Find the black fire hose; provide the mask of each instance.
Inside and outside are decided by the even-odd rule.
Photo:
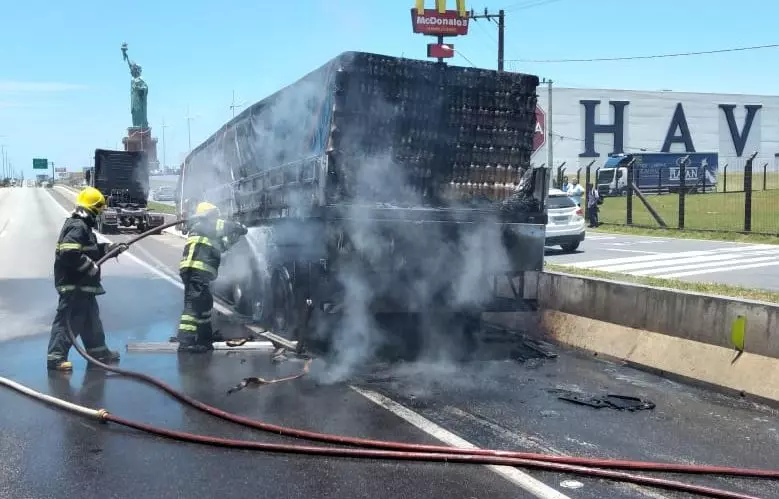
[[[139,241],[147,237],[158,233],[167,228],[187,222],[187,219],[182,219],[166,223],[148,230],[134,237],[123,243],[129,247]],[[95,263],[100,267],[104,262],[113,257],[118,253],[121,248],[117,246],[107,253]]]
[[[180,401],[197,409],[225,420],[256,429],[297,438],[369,448],[365,449],[332,448],[275,444],[263,444],[219,439],[214,437],[198,436],[195,440],[189,439],[189,434],[178,433],[163,429],[156,429],[140,423],[134,423],[127,426],[174,438],[227,447],[254,448],[258,450],[338,456],[453,462],[523,466],[547,470],[573,473],[697,493],[713,497],[747,498],[751,496],[671,481],[594,468],[606,468],[700,474],[713,474],[760,478],[779,479],[779,470],[743,468],[605,459],[547,455],[534,453],[480,449],[474,449],[374,440],[320,433],[275,425],[247,418],[210,406],[176,390],[162,381],[146,374],[105,364],[91,357],[78,343],[67,316],[67,332],[74,347],[85,360],[105,370],[146,382],[161,389]],[[185,222],[180,220],[149,230],[127,242],[128,246],[165,228]],[[101,265],[120,249],[115,248],[96,263]],[[120,418],[113,417],[116,423]]]

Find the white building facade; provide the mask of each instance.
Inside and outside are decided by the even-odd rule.
[[[719,171],[727,164],[729,171],[741,171],[750,155],[759,152],[754,164],[755,170],[767,162],[770,170],[779,172],[779,96],[689,93],[666,91],[646,91],[558,88],[552,86],[552,100],[553,172],[565,161],[566,175],[575,174],[577,168],[584,167],[594,160],[593,169],[601,166],[610,153],[667,152],[715,152],[719,154]],[[547,163],[549,93],[547,85],[543,84],[538,87],[538,106],[546,115],[543,123],[539,123],[537,134],[543,130],[546,137],[545,142],[530,159],[535,166]]]

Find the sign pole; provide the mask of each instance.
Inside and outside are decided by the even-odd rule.
[[[548,108],[545,119],[545,124],[547,135],[547,164],[551,171],[553,168],[553,152],[552,117],[553,113],[552,102],[552,82],[551,78],[548,82]]]

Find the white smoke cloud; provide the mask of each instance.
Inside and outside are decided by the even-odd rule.
[[[502,242],[497,209],[492,215],[483,213],[475,221],[461,223],[455,232],[450,224],[433,221],[379,221],[377,215],[401,219],[409,213],[402,208],[429,206],[429,200],[419,187],[422,181],[433,181],[433,171],[421,169],[405,169],[385,148],[378,153],[365,146],[375,134],[388,132],[365,127],[360,117],[348,120],[336,117],[334,133],[340,137],[336,174],[339,185],[338,222],[332,221],[323,235],[314,224],[293,226],[275,223],[271,229],[252,230],[246,243],[233,247],[231,259],[242,263],[220,272],[224,280],[245,279],[250,259],[260,263],[265,278],[271,277],[268,263],[279,257],[266,254],[269,240],[292,242],[316,263],[316,255],[327,256],[328,243],[341,246],[342,254],[327,264],[342,306],[338,314],[317,313],[313,333],[316,338],[330,337],[332,349],[323,368],[314,372],[320,382],[341,382],[386,346],[388,341],[413,334],[421,348],[422,358],[440,365],[458,357],[468,345],[463,335],[466,321],[451,311],[467,312],[477,308],[492,296],[488,275],[498,273],[510,262]],[[318,142],[329,135],[321,125],[327,116],[320,116],[321,97],[327,90],[331,75],[322,70],[295,84],[296,89],[271,96],[262,113],[244,112],[236,118],[237,136],[226,143],[237,145],[237,153],[215,149],[194,159],[203,165],[187,175],[187,196],[219,203],[224,210],[242,204],[250,210],[281,198],[292,213],[311,214],[317,190],[329,173],[317,165],[317,185],[282,191],[274,188],[294,170],[278,167],[306,155],[301,150],[313,142],[312,157],[316,155]],[[417,331],[388,331],[378,315],[383,304],[418,314]],[[401,111],[394,103],[374,97],[368,112],[373,122],[393,123],[392,116]],[[235,184],[236,195],[223,187],[234,177],[245,180]],[[349,111],[336,107],[336,113]],[[425,218],[437,213],[432,209]]]

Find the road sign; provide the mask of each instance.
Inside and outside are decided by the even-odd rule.
[[[34,158],[33,161],[33,169],[48,169],[48,160],[45,158]]]
[[[546,135],[545,112],[537,105],[535,111],[536,123],[533,138],[533,147],[531,155],[537,153],[544,145],[546,141]]]
[[[67,168],[63,167],[57,167],[59,168],[55,168],[55,172],[58,173],[65,173],[67,172]]]

